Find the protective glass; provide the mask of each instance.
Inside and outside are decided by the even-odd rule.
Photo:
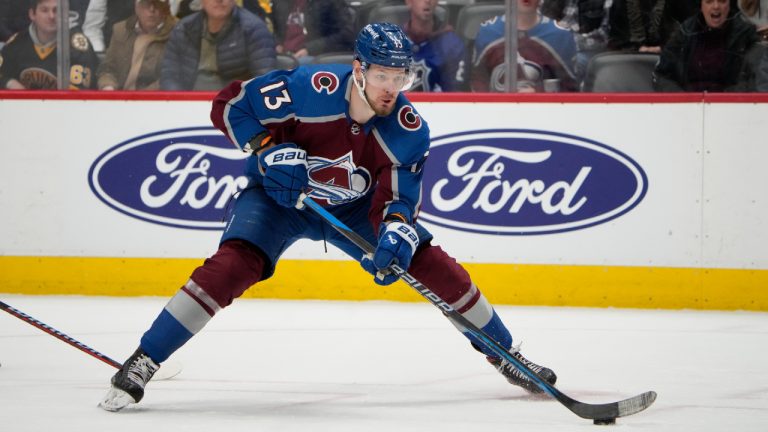
[[[365,80],[368,85],[381,89],[386,89],[395,92],[405,91],[409,89],[413,83],[414,79],[414,75],[411,73],[403,71],[390,71],[379,68],[366,70],[364,73]]]

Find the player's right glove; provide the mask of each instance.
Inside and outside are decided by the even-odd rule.
[[[364,269],[375,276],[374,281],[380,285],[388,285],[395,282],[399,277],[388,270],[389,265],[396,264],[403,270],[407,270],[418,245],[419,241],[415,228],[408,224],[400,222],[391,222],[381,226],[378,244],[372,256],[367,255],[362,258],[361,264]]]
[[[308,168],[306,151],[300,148],[295,143],[283,143],[264,150],[259,157],[259,162],[263,176],[263,185],[265,192],[279,204],[286,207],[295,207],[301,193],[308,185]]]

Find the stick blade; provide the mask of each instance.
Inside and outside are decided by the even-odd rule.
[[[649,391],[627,399],[618,402],[619,408],[619,415],[616,417],[623,417],[635,414],[644,410],[651,406],[655,401],[657,397],[657,393],[653,391]]]
[[[182,369],[181,363],[177,361],[165,361],[161,366],[159,370],[153,375],[152,380],[154,381],[171,379],[181,373]]]
[[[656,399],[657,395],[655,391],[649,391],[621,401],[603,404],[592,404],[576,401],[571,399],[567,401],[561,401],[567,407],[577,415],[583,418],[592,420],[599,419],[614,419],[620,417],[624,417],[638,413],[646,409],[652,405]]]

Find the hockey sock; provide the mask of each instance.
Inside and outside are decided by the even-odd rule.
[[[409,270],[415,277],[463,316],[507,349],[512,347],[512,337],[491,305],[479,289],[472,281],[467,271],[439,247],[430,244],[418,251]],[[476,338],[466,332],[464,328],[456,327],[475,345],[481,349],[485,354],[490,355],[490,351]],[[434,271],[437,267],[441,271]]]
[[[166,360],[169,356],[183,345],[205,326],[219,308],[194,281],[190,281],[171,299],[141,339],[141,346],[144,350],[155,362],[160,363]],[[207,303],[213,303],[215,310],[205,306],[202,306]],[[204,297],[207,302],[199,298]]]
[[[512,347],[513,340],[511,335],[502,322],[497,313],[494,310],[491,320],[486,325],[481,327],[484,333],[485,333],[507,349]],[[462,332],[469,339],[473,346],[487,356],[498,357],[491,350],[486,347],[484,343],[468,332]]]
[[[141,347],[155,362],[159,363],[165,360],[203,328],[220,309],[229,305],[247,289],[261,279],[265,261],[257,250],[249,243],[239,240],[230,240],[221,244],[218,251],[194,271],[191,278],[168,303],[141,339]]]

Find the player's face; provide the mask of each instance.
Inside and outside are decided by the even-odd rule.
[[[708,27],[713,28],[720,28],[725,24],[730,8],[729,0],[702,0],[701,5],[701,11]]]
[[[46,34],[56,33],[57,29],[57,19],[56,17],[58,0],[45,0],[45,1],[38,3],[35,9],[30,10],[29,17],[31,22],[34,23],[39,32]]]
[[[202,6],[209,18],[216,20],[225,19],[230,16],[235,6],[235,0],[202,0]]]
[[[365,93],[369,103],[377,115],[381,116],[385,116],[391,113],[394,108],[398,94],[410,84],[412,78],[401,68],[389,68],[376,65],[372,65],[364,72],[366,85]]]
[[[438,0],[406,0],[406,4],[410,9],[412,16],[419,20],[426,20],[430,18],[433,14],[437,6]]]

